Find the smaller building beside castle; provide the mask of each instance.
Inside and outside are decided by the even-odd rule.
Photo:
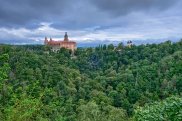
[[[64,40],[62,41],[58,41],[52,40],[52,39],[51,37],[49,41],[47,38],[48,37],[45,37],[44,44],[51,47],[52,49],[52,51],[56,52],[62,48],[65,48],[71,50],[73,52],[77,49],[76,42],[72,41],[71,42],[68,38],[67,32],[65,32]]]
[[[133,44],[131,40],[130,40],[128,42],[127,40],[127,45],[130,49],[131,48]]]

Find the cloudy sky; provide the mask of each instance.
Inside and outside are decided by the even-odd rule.
[[[44,36],[51,37],[56,40],[63,40],[64,32],[68,32],[70,39],[74,40],[81,44],[86,44],[90,45],[96,43],[110,43],[125,42],[128,40],[132,40],[137,43],[144,43],[161,42],[169,39],[174,41],[178,40],[182,38],[182,0],[0,0],[0,43],[19,44],[43,44]]]

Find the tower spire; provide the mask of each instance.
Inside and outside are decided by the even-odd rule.
[[[68,37],[67,32],[65,32],[64,39],[64,41],[68,41],[69,40]]]
[[[45,38],[44,43],[46,46],[48,44],[48,40],[46,36]]]

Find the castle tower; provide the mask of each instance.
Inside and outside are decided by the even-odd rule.
[[[45,38],[44,43],[46,46],[48,44],[48,40],[46,36]]]
[[[64,39],[64,41],[69,41],[68,37],[67,32],[65,32]]]

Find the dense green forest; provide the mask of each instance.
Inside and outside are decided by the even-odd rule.
[[[176,43],[168,41],[160,44],[134,45],[130,48],[125,46],[121,43],[117,46],[111,45],[103,45],[93,48],[78,48],[73,57],[69,50],[63,49],[56,53],[51,52],[49,47],[38,45],[17,46],[7,45],[0,45],[0,120],[3,121],[85,121],[167,121],[182,121],[182,40]]]

